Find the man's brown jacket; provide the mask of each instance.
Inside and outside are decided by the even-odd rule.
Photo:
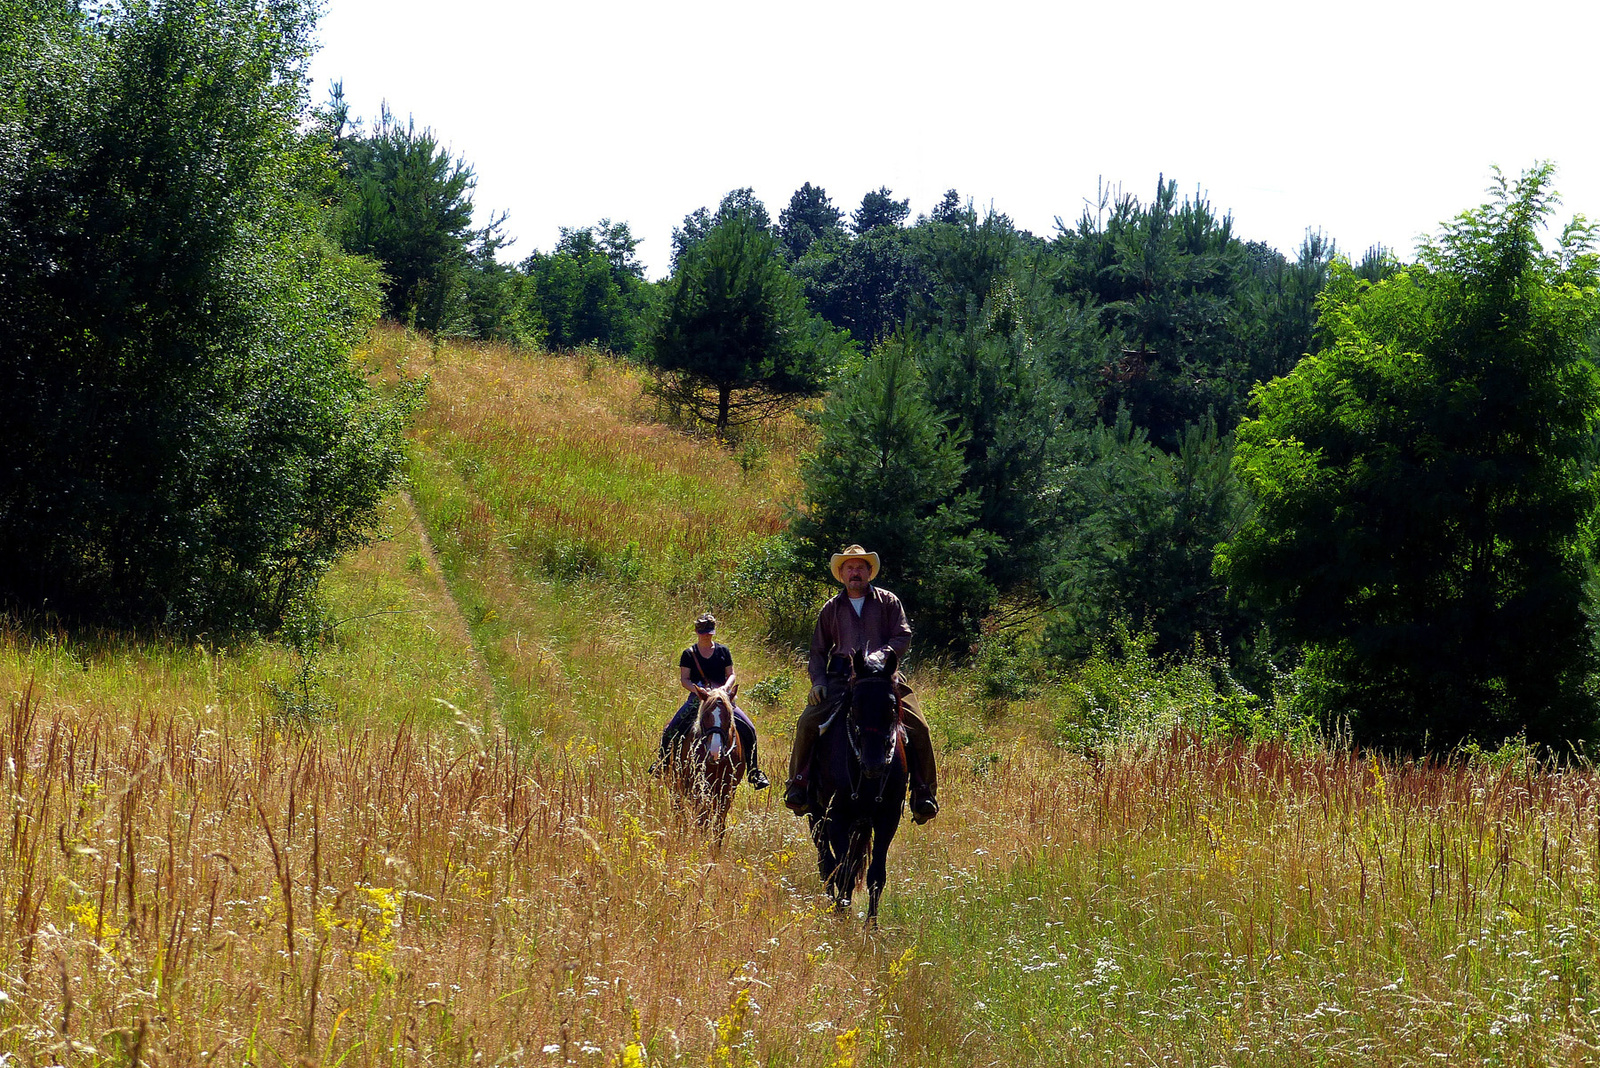
[[[826,685],[829,657],[836,655],[848,657],[858,651],[870,655],[891,647],[902,660],[910,647],[911,630],[900,600],[891,592],[869,585],[863,600],[862,611],[858,619],[846,591],[842,591],[827,602],[820,611],[813,635],[807,672],[814,686]]]

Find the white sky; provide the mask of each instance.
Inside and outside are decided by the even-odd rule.
[[[326,0],[312,94],[319,103],[339,78],[357,116],[376,118],[380,100],[432,130],[476,169],[478,211],[509,209],[514,259],[555,244],[558,227],[589,225],[604,217],[630,223],[651,278],[666,274],[673,226],[733,188],[751,185],[775,218],[802,182],[820,184],[847,214],[881,184],[925,213],[949,187],[1044,237],[1057,216],[1074,223],[1101,178],[1147,199],[1160,172],[1233,214],[1238,236],[1265,241],[1292,255],[1308,226],[1319,227],[1353,257],[1380,241],[1409,258],[1417,237],[1483,199],[1493,163],[1514,174],[1542,158],[1556,162],[1561,221],[1575,211],[1600,219],[1600,129],[1596,106],[1600,3],[1350,0],[1339,3],[1155,0],[1127,3],[922,2],[541,0]]]

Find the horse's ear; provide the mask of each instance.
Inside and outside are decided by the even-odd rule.
[[[866,674],[866,659],[863,651],[858,649],[852,654],[852,661],[853,673],[858,677]]]
[[[726,688],[728,696],[730,700],[736,698],[738,691],[738,686],[737,682],[735,682]]]
[[[895,674],[899,660],[898,655],[892,648],[886,651],[884,662],[884,667],[885,673],[891,677]]]

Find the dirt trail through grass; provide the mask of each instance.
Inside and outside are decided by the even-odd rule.
[[[498,716],[499,704],[495,682],[486,665],[464,614],[444,573],[438,553],[431,540],[409,492],[403,490],[397,495],[404,505],[410,531],[420,543],[422,553],[432,574],[438,577],[442,604],[446,609],[457,638],[465,648],[470,660],[473,675],[489,707],[490,713]]]

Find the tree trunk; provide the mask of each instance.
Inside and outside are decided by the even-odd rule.
[[[716,425],[716,434],[719,439],[725,436],[728,425],[730,412],[732,386],[724,385],[719,387],[718,407]]]

